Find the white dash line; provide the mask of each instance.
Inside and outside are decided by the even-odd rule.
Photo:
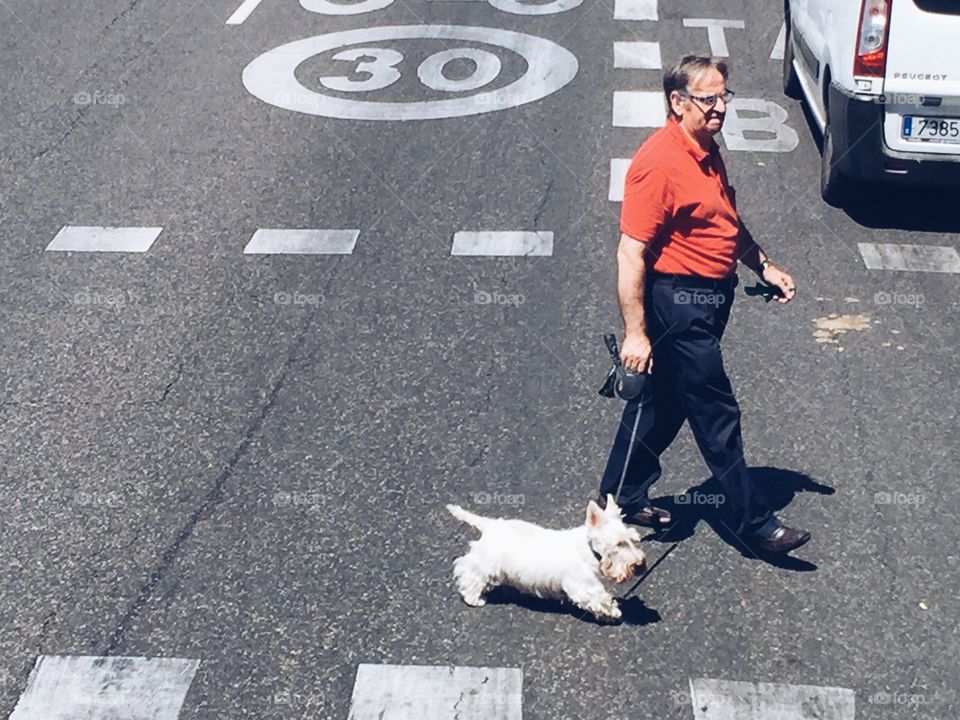
[[[614,18],[618,20],[647,20],[658,21],[658,9],[657,0],[615,0],[615,7]]]
[[[660,42],[638,42],[614,42],[614,67],[629,69],[654,69],[658,70],[662,68]]]
[[[960,273],[960,255],[955,248],[942,246],[928,246],[901,244],[858,243],[858,247],[867,270],[893,270],[923,272]]]
[[[359,664],[347,720],[448,720],[455,715],[461,720],[522,720],[522,670],[514,668],[499,668],[378,665]]]
[[[626,178],[632,158],[616,158],[610,160],[610,175],[608,197],[611,202],[622,202],[624,194]]]
[[[244,250],[244,254],[352,254],[357,242],[360,231],[347,229],[258,229],[254,234]]]
[[[616,127],[651,128],[663,126],[666,121],[666,101],[662,92],[650,91],[615,91],[613,98],[613,117],[612,124]]]
[[[105,252],[147,252],[162,230],[162,227],[113,227],[91,226],[69,226],[64,226],[47,246],[46,251]]]
[[[451,253],[455,256],[552,256],[554,232],[540,231],[527,232],[521,231],[500,232],[492,231],[467,232],[455,232]]]
[[[690,686],[694,720],[741,720],[746,717],[755,720],[805,720],[814,716],[822,720],[855,720],[855,695],[852,689],[832,687],[727,681],[711,679],[690,679]]]
[[[177,720],[185,698],[199,664],[199,660],[174,658],[75,656],[58,656],[42,655],[37,658],[26,685],[9,720],[63,720],[121,718],[128,720]]]
[[[227,20],[226,25],[238,25],[243,23],[263,0],[244,0],[241,4]]]

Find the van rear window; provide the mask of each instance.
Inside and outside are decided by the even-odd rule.
[[[960,15],[960,0],[914,0],[917,7],[924,11],[932,13],[943,14]]]

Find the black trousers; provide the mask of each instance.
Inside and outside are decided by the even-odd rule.
[[[615,494],[623,477],[619,504],[627,510],[649,504],[648,491],[662,473],[659,456],[673,441],[686,419],[701,453],[723,494],[718,509],[723,519],[735,533],[751,532],[770,520],[772,512],[761,488],[752,482],[744,458],[739,407],[723,365],[720,343],[730,315],[736,281],[724,282],[650,274],[645,281],[645,312],[649,337],[652,344],[654,365],[645,397],[627,403],[613,443],[600,488],[601,494]],[[629,458],[628,449],[641,402],[643,406]]]

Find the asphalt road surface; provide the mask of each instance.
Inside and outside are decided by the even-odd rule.
[[[2,0],[0,135],[0,483],[0,713],[18,718],[423,718],[567,719],[822,718],[904,718],[955,718],[960,711],[957,633],[960,490],[957,486],[958,274],[947,272],[867,269],[859,242],[957,248],[956,199],[947,192],[868,189],[846,210],[820,201],[818,136],[800,105],[780,91],[781,4],[756,0],[520,3],[512,0],[369,0],[348,5],[318,0],[118,0],[65,4]],[[615,296],[616,196],[624,163],[657,123],[660,67],[686,52],[729,54],[736,99],[720,140],[743,217],[760,243],[798,281],[798,299],[784,308],[738,294],[724,356],[743,410],[747,462],[776,489],[785,521],[812,530],[813,541],[778,566],[762,561],[705,522],[707,472],[686,428],[666,456],[657,494],[685,520],[672,535],[644,542],[652,561],[670,552],[625,603],[625,623],[599,626],[566,605],[502,595],[482,610],[466,607],[452,584],[451,563],[473,535],[443,510],[445,502],[558,527],[578,524],[599,480],[621,405],[596,395],[608,363],[600,335],[621,328]],[[60,251],[50,244],[64,227],[154,228],[143,245],[123,251]],[[313,252],[244,251],[258,229],[315,230]],[[699,18],[736,21],[709,33]]]

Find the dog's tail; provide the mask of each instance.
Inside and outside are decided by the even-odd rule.
[[[452,515],[461,521],[483,532],[488,525],[490,520],[486,518],[465,510],[460,505],[449,504],[445,506]]]

